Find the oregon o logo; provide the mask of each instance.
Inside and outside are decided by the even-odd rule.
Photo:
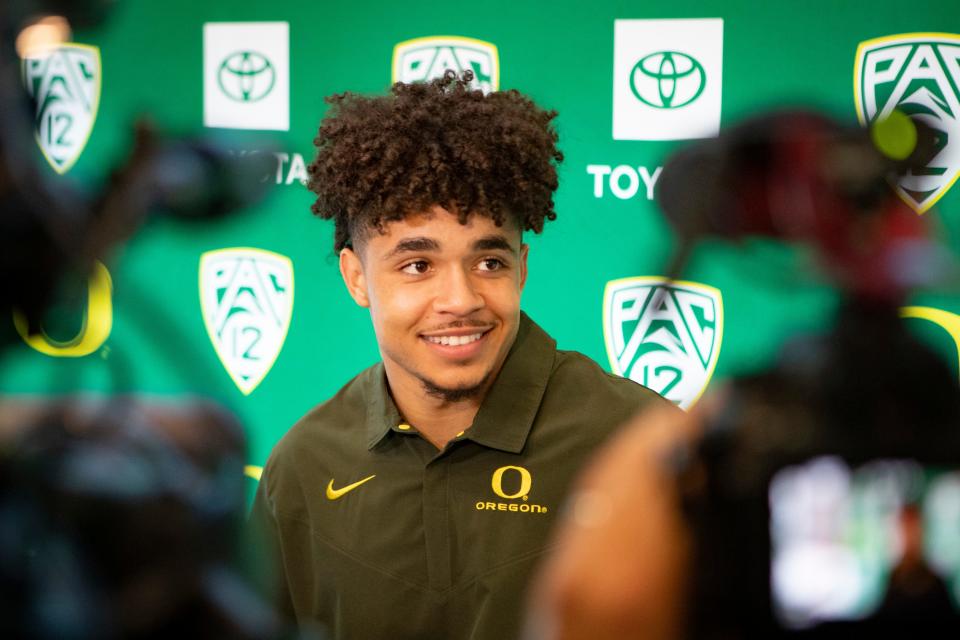
[[[231,99],[240,102],[255,102],[267,96],[275,86],[277,74],[275,68],[267,58],[261,54],[253,51],[240,51],[230,55],[221,63],[217,73],[217,82],[222,92]]]
[[[532,484],[532,478],[530,472],[523,467],[515,466],[505,466],[497,469],[493,474],[491,483],[494,493],[504,499],[515,499],[524,497],[530,492]],[[519,473],[520,477],[520,485],[518,490],[514,493],[508,494],[503,490],[503,476],[508,470],[513,470]]]
[[[906,318],[915,318],[929,321],[939,326],[947,332],[955,344],[957,351],[957,358],[958,366],[960,366],[960,315],[955,314],[944,310],[930,307],[916,306],[909,306],[900,308],[900,316]]]
[[[640,59],[634,66],[630,74],[630,87],[635,97],[645,104],[658,109],[673,109],[682,107],[695,101],[703,92],[706,85],[706,77],[702,65],[694,58],[684,53],[673,51],[663,51],[650,54]]]
[[[20,311],[14,310],[14,324],[17,331],[27,345],[43,354],[56,357],[83,357],[96,351],[108,338],[112,329],[112,282],[107,268],[101,262],[95,262],[88,284],[88,299],[82,327],[76,337],[66,342],[55,341],[44,333],[42,329],[40,334],[30,334],[26,317]]]

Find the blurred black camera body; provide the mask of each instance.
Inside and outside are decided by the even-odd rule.
[[[659,202],[682,240],[678,254],[682,259],[695,241],[707,235],[736,241],[755,235],[802,244],[814,249],[826,275],[838,288],[842,301],[832,330],[791,344],[771,371],[731,381],[695,450],[680,457],[680,488],[695,543],[689,585],[688,635],[693,638],[863,637],[960,637],[960,398],[955,375],[939,357],[909,333],[898,313],[909,291],[920,283],[905,267],[933,261],[939,247],[928,238],[925,220],[906,207],[889,186],[900,175],[926,166],[944,134],[900,115],[914,139],[913,151],[904,159],[887,158],[875,142],[892,131],[845,127],[818,113],[796,110],[762,115],[677,154],[665,167],[660,182]]]
[[[773,371],[732,382],[722,410],[707,426],[707,432],[684,475],[685,509],[695,537],[689,636],[695,638],[853,637],[960,637],[960,561],[960,512],[952,506],[960,499],[960,399],[954,375],[939,357],[909,334],[894,309],[851,301],[840,312],[834,331],[825,336],[792,344]]]
[[[244,639],[278,637],[271,609],[257,598],[242,576],[240,524],[243,516],[245,439],[237,419],[213,403],[197,400],[153,401],[132,397],[105,398],[75,397],[55,403],[6,398],[0,405],[0,633],[3,637],[88,640],[194,637]]]

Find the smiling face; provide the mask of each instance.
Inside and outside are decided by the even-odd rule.
[[[488,216],[472,215],[461,225],[455,215],[436,205],[431,211],[386,224],[383,235],[373,231],[357,252],[345,248],[340,255],[341,272],[355,302],[369,308],[378,343],[391,388],[415,388],[450,402],[482,395],[499,371],[516,336],[520,317],[520,295],[526,279],[527,245],[522,245],[520,229],[511,221],[498,228]]]

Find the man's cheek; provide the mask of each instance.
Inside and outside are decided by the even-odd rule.
[[[417,317],[427,312],[437,297],[437,291],[426,283],[405,283],[404,286],[395,286],[390,292],[390,301],[391,307],[398,316],[409,317]]]

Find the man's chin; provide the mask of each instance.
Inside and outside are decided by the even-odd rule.
[[[465,381],[454,383],[443,383],[433,380],[424,377],[420,379],[425,392],[431,396],[449,402],[459,402],[472,399],[479,398],[487,388],[487,380],[488,376],[485,377],[473,383]]]

